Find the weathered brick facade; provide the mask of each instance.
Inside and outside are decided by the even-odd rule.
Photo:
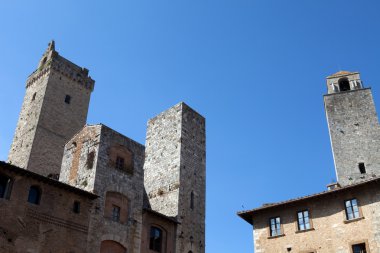
[[[78,253],[82,252],[119,253],[183,253],[204,253],[205,239],[205,119],[184,103],[178,104],[149,121],[147,135],[148,148],[101,124],[85,126],[90,95],[94,87],[94,81],[88,76],[88,72],[58,55],[52,41],[40,62],[38,69],[28,78],[26,93],[14,139],[9,155],[9,163],[0,163],[0,233],[0,252],[47,252]]]
[[[341,71],[327,78],[328,94],[324,96],[324,100],[338,182],[328,186],[328,191],[296,199],[266,205],[252,210],[239,212],[238,215],[254,226],[254,237],[255,253],[299,252],[304,253],[312,252],[325,253],[357,253],[380,252],[380,154],[380,134],[378,120],[370,88],[364,88],[358,72],[351,72]]]

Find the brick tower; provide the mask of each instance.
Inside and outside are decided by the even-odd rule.
[[[327,83],[328,93],[324,97],[324,101],[330,136],[337,178],[338,182],[343,186],[376,176],[380,176],[380,134],[378,120],[372,95],[370,88],[364,88],[358,72],[353,72],[341,71],[333,75],[327,77]]]
[[[205,169],[205,119],[199,114],[183,103],[179,104],[160,114],[148,122],[145,153],[146,157],[144,165],[144,182],[149,201],[150,208],[158,212],[171,217],[175,217],[179,223],[177,227],[176,238],[176,253],[205,253]]]
[[[94,87],[94,81],[88,75],[88,70],[78,66],[59,55],[55,48],[54,41],[52,41],[43,55],[36,70],[29,76],[26,85],[26,92],[14,137],[8,157],[8,161],[15,165],[35,172],[47,176],[55,176],[59,174],[60,170],[64,147],[65,143],[77,132],[85,125],[91,93]]]

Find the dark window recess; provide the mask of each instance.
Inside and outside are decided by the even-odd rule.
[[[0,198],[2,198],[9,199],[10,197],[11,190],[13,182],[13,181],[10,177],[3,175],[0,174]]]
[[[194,207],[194,193],[192,190],[191,195],[190,203],[190,207],[193,211]]]
[[[309,214],[308,210],[304,210],[297,213],[298,229],[299,231],[306,230],[310,229],[311,228],[310,223]]]
[[[360,173],[363,174],[367,173],[366,172],[365,165],[364,163],[359,163],[358,165]]]
[[[161,252],[162,238],[162,230],[156,227],[152,226],[150,230],[150,241],[149,246],[150,250],[156,251],[157,252]]]
[[[115,205],[113,205],[112,210],[112,219],[113,221],[117,221],[117,223],[120,219],[120,207]]]
[[[88,154],[87,159],[87,167],[88,169],[92,169],[94,164],[95,153],[96,152],[92,151]]]
[[[367,251],[366,252],[366,247],[365,243],[360,243],[362,244],[358,244],[352,245],[352,252],[355,253],[366,253]]]
[[[36,93],[34,93],[32,97],[32,101],[34,101],[36,97]]]
[[[360,217],[359,210],[357,202],[357,199],[353,199],[345,201],[345,207],[346,215],[346,219],[349,220],[355,219]]]
[[[271,218],[270,221],[270,236],[277,236],[282,234],[281,231],[281,224],[280,217],[274,217],[276,218]]]
[[[349,91],[350,89],[350,85],[348,79],[344,78],[344,79],[339,80],[339,87],[340,91]]]
[[[66,95],[65,98],[65,103],[70,104],[71,102],[71,96],[70,95]]]
[[[73,206],[73,212],[79,214],[80,212],[80,202],[78,201],[74,201]]]
[[[31,186],[29,190],[28,201],[30,203],[38,205],[40,204],[41,192],[40,188],[37,186]]]
[[[124,158],[123,158],[119,156],[116,157],[115,168],[122,170],[124,169],[124,165],[125,161]]]

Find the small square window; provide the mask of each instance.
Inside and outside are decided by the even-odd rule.
[[[112,219],[113,221],[117,221],[117,223],[120,219],[120,207],[115,205],[113,205],[112,210]]]
[[[271,218],[269,222],[270,230],[270,235],[271,237],[276,236],[282,235],[281,228],[281,222],[280,217],[274,217],[276,218]]]
[[[352,220],[360,217],[359,210],[358,206],[357,199],[353,198],[355,199],[346,200],[345,203],[346,219],[348,220]]]
[[[65,98],[65,102],[66,104],[70,104],[71,102],[71,96],[70,95],[66,95]]]
[[[74,201],[73,208],[73,212],[79,214],[80,212],[80,202],[78,201]]]

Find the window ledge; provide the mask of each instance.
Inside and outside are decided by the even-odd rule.
[[[309,228],[311,229],[299,230],[294,233],[302,233],[316,230],[313,228]]]
[[[285,236],[285,234],[280,234],[282,235],[270,236],[266,239],[273,239]]]
[[[349,223],[358,221],[364,219],[363,215],[362,217],[356,218],[349,220],[344,220],[344,223],[347,224]]]

